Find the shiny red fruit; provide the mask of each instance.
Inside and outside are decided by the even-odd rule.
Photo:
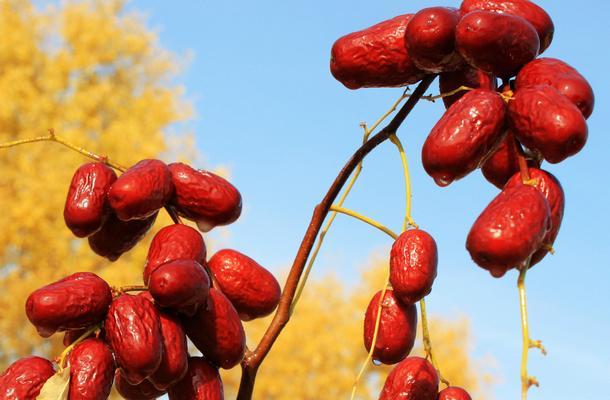
[[[494,277],[501,277],[510,269],[517,267],[524,262],[541,246],[550,226],[550,211],[548,203],[540,191],[532,186],[522,184],[512,187],[507,187],[489,204],[474,223],[467,238],[466,247],[475,263],[481,267],[488,270]]]
[[[183,379],[171,387],[168,394],[170,400],[224,400],[223,385],[217,368],[208,363],[203,357],[190,357],[188,364],[188,371]]]
[[[64,210],[64,219],[67,226],[73,233],[76,237],[85,237],[94,233],[100,229],[110,213],[110,209],[107,200],[107,193],[110,187],[117,178],[117,176],[113,169],[102,163],[97,162],[84,164],[77,169],[74,174],[68,192]]]
[[[126,400],[153,400],[164,395],[167,392],[156,389],[150,381],[146,380],[142,381],[140,384],[132,385],[126,380],[120,372],[120,370],[117,370],[115,376],[115,387],[120,395]]]
[[[380,395],[379,400],[436,400],[439,382],[438,374],[430,362],[420,357],[409,357],[404,360],[394,367],[388,376]]]
[[[519,171],[518,155],[514,140],[514,136],[511,132],[507,132],[500,144],[481,166],[481,171],[486,179],[500,189],[502,189],[506,183],[513,175]],[[537,159],[527,158],[527,163],[529,167],[539,167],[540,163]]]
[[[278,305],[281,293],[280,285],[271,273],[251,258],[237,251],[229,249],[224,249],[217,252],[208,262],[208,267],[218,283],[220,289],[231,302],[239,314],[242,320],[247,321],[265,316],[271,313]]]
[[[162,360],[158,368],[148,379],[158,390],[166,390],[173,384],[177,382],[185,376],[188,366],[188,354],[187,339],[180,321],[176,316],[163,312],[159,312],[160,324],[163,346],[163,353]]]
[[[515,93],[513,100],[509,102],[509,124],[511,129],[520,142],[530,149],[539,152],[549,163],[558,163],[580,151],[585,145],[588,135],[588,128],[585,120],[579,109],[566,97],[553,87],[545,85],[520,88]]]
[[[94,338],[89,338],[77,344],[71,352],[68,359],[70,370],[69,400],[104,400],[108,398],[112,387],[115,370],[115,365],[113,355],[105,342],[100,339]]]
[[[367,87],[398,87],[416,83],[427,74],[417,68],[407,51],[405,43],[405,34],[406,28],[413,15],[405,14],[382,22],[363,30],[351,33],[340,38],[333,44],[331,52],[330,70],[333,76],[346,87],[350,89],[355,89]]]
[[[539,38],[533,26],[527,21],[521,17],[484,11],[474,11],[465,15],[458,24],[456,32],[456,45],[461,55],[471,66],[505,79],[515,76],[524,65],[531,61],[538,55],[539,47]]]
[[[417,310],[415,304],[403,304],[396,297],[394,291],[387,289],[381,303],[381,314],[375,346],[372,357],[379,362],[390,365],[397,363],[409,355],[413,347],[417,330]],[[370,351],[373,341],[382,291],[378,291],[371,300],[367,308],[364,320],[364,343],[366,350]]]
[[[472,400],[471,396],[463,389],[459,387],[451,386],[453,387],[448,387],[439,392],[437,400]]]
[[[100,230],[94,234],[88,237],[88,242],[91,249],[97,254],[111,261],[115,261],[124,253],[130,250],[143,238],[155,221],[158,213],[156,213],[144,220],[121,221],[113,214],[111,214]]]
[[[35,400],[39,394],[44,384],[55,372],[52,363],[46,359],[35,356],[29,356],[18,360],[12,363],[0,376],[0,398],[4,400]]]
[[[468,92],[448,109],[431,131],[422,148],[422,160],[424,168],[439,186],[446,186],[455,180],[462,178],[475,169],[481,164],[502,138],[506,109],[505,102],[499,94],[490,90],[477,89]]]
[[[453,91],[463,86],[474,89],[487,89],[494,92],[497,88],[496,78],[492,75],[466,65],[456,71],[441,73],[439,76],[439,89],[442,94],[445,94]],[[450,96],[443,97],[442,99],[444,104],[447,109],[454,103],[466,94],[467,90],[462,90]]]

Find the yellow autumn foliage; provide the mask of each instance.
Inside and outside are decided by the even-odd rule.
[[[0,0],[0,142],[44,135],[49,127],[70,141],[93,151],[107,155],[125,165],[130,165],[140,159],[155,157],[168,150],[165,130],[169,125],[186,117],[189,109],[181,100],[181,89],[169,82],[176,71],[176,64],[171,55],[160,48],[155,37],[137,17],[124,13],[122,1],[67,1],[53,7],[36,8],[30,0]],[[142,244],[114,264],[90,252],[86,240],[76,239],[63,223],[63,206],[72,172],[87,159],[55,143],[43,142],[0,150],[0,311],[0,369],[17,357],[34,353],[52,356],[59,350],[53,348],[60,338],[43,342],[26,319],[24,305],[27,295],[36,288],[77,271],[95,271],[113,284],[140,283],[142,266],[147,250],[146,244]],[[166,215],[160,215],[156,227],[168,222]]]

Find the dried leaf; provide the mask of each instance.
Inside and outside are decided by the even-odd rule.
[[[39,400],[68,400],[69,385],[70,379],[70,368],[68,367],[63,370],[64,371],[59,371],[45,382],[45,383],[36,399]]]

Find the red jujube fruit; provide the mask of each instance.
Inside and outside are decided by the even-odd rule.
[[[48,337],[57,331],[62,331],[83,328],[96,324],[104,319],[112,300],[111,288],[103,279],[90,272],[79,272],[43,287],[31,293],[26,302],[26,315],[42,337]]]
[[[204,305],[208,296],[210,284],[210,280],[206,271],[198,262],[191,260],[175,260],[162,265],[152,272],[149,282],[149,289],[150,293],[160,307],[167,308],[180,312],[187,315],[193,315],[200,306]]]
[[[455,47],[455,31],[461,15],[457,9],[444,7],[429,7],[421,10],[415,14],[407,24],[405,38],[408,53],[417,67],[423,70],[436,73],[457,70],[464,62]]]
[[[472,66],[505,79],[515,76],[524,65],[531,61],[538,55],[539,47],[539,38],[533,26],[526,20],[518,16],[482,11],[475,11],[465,15],[457,25],[456,36],[456,45],[463,58]]]
[[[224,400],[223,385],[217,368],[211,365],[202,357],[190,357],[188,371],[184,378],[170,388],[168,394],[170,400]]]
[[[218,283],[220,289],[232,303],[242,320],[246,321],[265,316],[271,313],[278,305],[281,293],[280,285],[271,273],[251,258],[237,251],[229,249],[225,249],[217,252],[208,262],[208,267]]]
[[[145,235],[154,223],[158,214],[156,213],[149,217],[143,220],[120,221],[113,212],[109,217],[100,230],[94,234],[88,237],[88,242],[91,249],[97,254],[111,261],[115,261],[124,253],[132,249]]]
[[[401,234],[393,244],[390,255],[390,281],[396,297],[406,304],[416,303],[430,293],[435,278],[437,274],[438,253],[436,244],[433,238],[425,231],[418,229],[409,229]]]
[[[552,41],[554,33],[554,25],[550,17],[546,11],[532,1],[526,0],[464,0],[460,8],[462,15],[465,15],[471,11],[480,10],[488,11],[505,14],[509,14],[521,17],[528,21],[535,29],[538,35],[540,44],[540,49],[539,54],[548,48]]]
[[[112,349],[121,372],[130,384],[137,385],[156,371],[162,360],[163,348],[159,317],[158,312],[153,304],[146,297],[122,294],[112,302],[105,322],[106,338]]]
[[[499,94],[490,90],[477,89],[468,92],[448,109],[431,131],[422,148],[422,160],[424,168],[439,186],[448,186],[452,181],[462,178],[475,169],[481,164],[502,138],[506,109],[505,102]]]
[[[437,372],[430,362],[423,358],[417,357],[408,357],[393,368],[386,380],[380,395],[379,400],[436,400],[438,389],[439,380]]]
[[[115,370],[114,358],[109,348],[101,339],[93,338],[89,338],[76,345],[69,355],[68,361],[70,368],[69,400],[106,400],[110,393],[112,387]]]
[[[163,346],[163,353],[162,360],[158,368],[148,379],[158,390],[165,390],[173,384],[183,378],[187,371],[188,365],[188,354],[187,339],[180,321],[176,316],[163,312],[159,312],[160,324]]]
[[[168,203],[173,193],[173,186],[170,172],[167,165],[160,160],[149,159],[140,161],[126,171],[113,183],[108,192],[108,201],[120,220],[125,221],[136,219],[144,219],[151,216]]]
[[[493,91],[497,90],[497,84],[496,79],[493,75],[472,67],[466,65],[456,71],[441,73],[439,76],[439,88],[441,93],[445,94],[453,91],[463,86],[474,89],[487,89]],[[448,108],[467,93],[466,89],[449,96],[443,97],[442,100],[446,108]]]
[[[405,14],[382,22],[363,30],[351,33],[340,38],[333,44],[331,52],[330,69],[333,76],[346,87],[350,89],[356,89],[366,87],[398,87],[416,83],[427,74],[416,67],[406,48],[405,41],[405,35],[406,27],[413,15]]]
[[[542,84],[552,86],[565,96],[580,109],[585,119],[591,115],[593,110],[595,101],[593,91],[587,80],[575,69],[566,63],[560,60],[552,58],[540,58],[532,61],[523,67],[517,76],[515,83],[517,90],[524,87],[540,85]]]
[[[476,264],[490,272],[493,277],[502,277],[508,270],[518,266],[527,260],[535,251],[539,249],[550,226],[550,211],[548,203],[540,191],[529,185],[522,184],[512,187],[508,187],[495,197],[476,220],[468,235],[466,247]]]
[[[245,350],[245,333],[237,311],[223,293],[215,288],[211,288],[209,294],[206,305],[202,306],[193,317],[183,318],[183,325],[188,336],[198,350],[202,352],[205,358],[215,365],[225,369],[229,369],[240,363],[243,358]]]
[[[504,187],[506,183],[515,173],[519,171],[518,155],[514,140],[514,136],[511,132],[507,132],[500,144],[481,166],[481,171],[486,179],[500,189]],[[541,164],[537,159],[533,159],[528,156],[527,161],[528,167],[537,167]]]
[[[417,330],[417,310],[415,304],[404,304],[396,298],[394,291],[387,289],[381,304],[381,314],[378,332],[372,357],[376,361],[389,365],[395,364],[408,356],[413,347]],[[366,350],[370,351],[373,340],[376,321],[379,314],[378,312],[382,291],[378,291],[370,301],[365,314],[363,336]]]
[[[150,274],[161,265],[173,260],[184,259],[191,259],[203,265],[206,258],[206,247],[203,239],[200,233],[196,230],[186,225],[180,224],[173,224],[163,228],[156,233],[150,244],[143,275],[144,284],[148,285]]]
[[[119,394],[126,400],[153,400],[164,395],[167,392],[156,389],[150,381],[145,380],[136,385],[130,384],[122,375],[118,369],[116,371],[114,383]]]
[[[529,168],[529,177],[535,181],[534,185],[543,195],[549,204],[550,212],[551,228],[543,239],[543,243],[547,245],[553,245],[559,231],[564,213],[565,197],[563,189],[557,178],[549,172],[535,168]],[[533,266],[544,258],[549,250],[544,246],[533,254],[530,265]],[[520,174],[516,174],[510,179],[506,185],[507,188],[517,186],[521,184],[521,178]]]
[[[200,230],[206,232],[217,226],[227,225],[237,220],[241,213],[242,207],[242,201],[240,193],[233,185],[223,178],[208,171],[196,170],[183,163],[174,163],[169,165],[172,179],[175,189],[175,193],[172,199],[172,203],[179,215],[196,222]]]
[[[459,387],[451,386],[453,387],[448,387],[439,392],[437,400],[472,400],[471,396],[463,389]]]
[[[521,88],[515,92],[513,100],[509,102],[508,113],[508,120],[511,129],[520,142],[530,149],[539,152],[549,163],[558,163],[580,151],[585,145],[588,135],[588,129],[585,119],[579,109],[566,97],[553,87],[546,85],[539,85]]]
[[[104,164],[99,162],[84,164],[77,169],[73,176],[68,192],[64,210],[64,219],[67,226],[73,233],[76,237],[85,237],[94,233],[100,229],[110,213],[110,209],[107,200],[107,193],[111,185],[118,178],[113,169]]]
[[[0,376],[0,398],[4,400],[35,400],[39,394],[44,384],[49,378],[55,374],[53,365],[49,360],[35,356],[31,356],[19,359],[11,364]]]

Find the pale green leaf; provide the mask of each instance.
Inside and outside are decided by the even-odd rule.
[[[62,371],[58,372],[46,381],[46,382],[42,388],[40,393],[37,398],[37,400],[67,400],[68,398],[70,375],[69,366]]]

